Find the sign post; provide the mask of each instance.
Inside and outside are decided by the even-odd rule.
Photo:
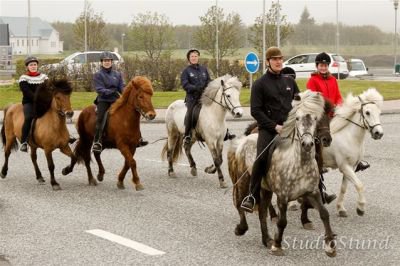
[[[250,52],[246,55],[245,60],[245,66],[246,70],[250,73],[250,89],[251,89],[253,81],[252,78],[252,74],[257,72],[259,68],[259,59],[257,55],[253,52]]]

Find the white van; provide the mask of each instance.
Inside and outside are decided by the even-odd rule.
[[[363,61],[360,59],[351,59],[348,61],[349,69],[349,76],[353,77],[360,76],[368,75],[368,69],[365,65]]]

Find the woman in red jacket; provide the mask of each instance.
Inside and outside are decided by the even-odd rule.
[[[328,69],[331,62],[330,56],[327,53],[323,52],[316,56],[315,60],[317,71],[311,74],[311,76],[307,83],[306,87],[310,90],[319,92],[335,106],[342,104],[342,97],[338,85],[336,78],[332,76]],[[359,161],[356,167],[355,172],[365,170],[371,166],[365,161]],[[331,114],[332,117],[335,114]]]

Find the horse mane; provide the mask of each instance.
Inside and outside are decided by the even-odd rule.
[[[324,111],[324,107],[325,103],[324,99],[320,93],[309,91],[311,90],[307,90],[300,94],[301,100],[293,106],[292,110],[289,112],[287,120],[284,122],[281,134],[279,135],[283,138],[286,138],[290,136],[294,133],[296,121],[296,112],[301,109],[303,112],[311,114],[316,116],[318,121],[322,116]]]
[[[69,83],[67,79],[58,79],[60,80],[53,79],[49,79],[51,80],[46,80],[38,86],[34,96],[34,102],[33,111],[34,117],[39,118],[43,116],[50,108],[54,94],[59,92],[68,95],[72,93],[72,87],[70,83]]]
[[[151,81],[147,78],[143,76],[137,76],[133,78],[132,78],[124,88],[123,92],[121,96],[115,103],[111,105],[110,109],[110,114],[114,113],[123,106],[127,104],[130,95],[132,91],[139,91],[139,89],[152,95],[153,93],[153,89],[151,83]]]
[[[210,82],[203,92],[200,102],[204,105],[210,105],[218,92],[218,91],[221,86],[221,80],[223,80],[226,87],[233,87],[238,90],[240,91],[242,84],[237,77],[232,77],[231,75],[227,74],[225,75],[217,78]]]
[[[349,93],[346,98],[342,105],[337,108],[335,116],[332,120],[330,126],[332,134],[337,132],[341,130],[345,126],[349,123],[345,118],[349,119],[356,112],[361,109],[361,103],[359,97],[360,97],[363,103],[369,102],[373,102],[377,105],[380,110],[383,103],[383,96],[374,88],[370,88],[365,91],[357,97],[352,95],[352,93]]]

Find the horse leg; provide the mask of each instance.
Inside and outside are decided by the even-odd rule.
[[[193,143],[189,144],[191,145],[185,145],[185,153],[188,159],[191,170],[191,175],[193,176],[197,176],[197,171],[196,164],[191,153],[191,148]]]
[[[308,215],[308,209],[312,208],[311,207],[309,201],[307,197],[303,197],[303,200],[301,204],[301,221],[304,229],[309,230],[313,230],[315,229],[313,223],[309,220]]]
[[[7,141],[4,149],[5,159],[2,169],[0,173],[1,178],[5,178],[8,172],[8,167],[9,155],[10,157],[12,147],[13,147],[16,140],[15,136]]]
[[[246,218],[245,213],[241,208],[241,203],[244,197],[244,195],[243,195],[238,183],[238,186],[235,186],[233,192],[233,200],[235,204],[235,206],[238,212],[240,219],[240,223],[236,225],[235,230],[235,235],[240,236],[245,234],[248,229],[248,226]]]
[[[52,151],[48,150],[45,150],[45,154],[51,179],[51,183],[53,190],[61,190],[61,188],[59,184],[56,181],[54,174],[54,170],[55,168],[52,156]]]
[[[91,170],[90,163],[91,159],[90,155],[90,151],[89,149],[86,154],[86,150],[85,152],[85,156],[84,154],[83,158],[85,165],[87,171],[88,179],[89,186],[95,186],[97,185],[97,181],[94,178]],[[90,147],[88,148],[90,149]]]
[[[172,178],[176,178],[176,174],[175,174],[173,166],[174,158],[174,153],[175,149],[180,149],[181,141],[181,137],[178,131],[178,133],[175,134],[171,133],[168,134],[167,146],[167,150],[168,170],[168,176]]]
[[[272,206],[271,201],[273,193],[270,191],[265,190],[261,188],[260,193],[260,201],[258,206],[259,210],[259,218],[262,236],[262,242],[267,248],[271,248],[273,241],[269,234],[267,224],[267,218],[268,214],[269,206]]]
[[[278,216],[274,207],[272,203],[272,201],[270,205],[269,203],[269,208],[268,206],[271,221],[273,222],[271,223],[277,223],[278,219]]]
[[[347,190],[347,186],[348,182],[347,178],[343,175],[342,179],[342,183],[336,206],[337,208],[339,218],[340,217],[347,217],[347,211],[344,206],[343,201],[344,203],[344,196]]]
[[[75,164],[76,164],[77,160],[76,157],[72,151],[69,145],[67,145],[65,146],[60,148],[60,151],[67,156],[71,158],[71,160],[70,165],[62,169],[62,174],[65,175],[66,175],[72,172]]]
[[[335,257],[336,255],[336,247],[335,234],[334,234],[330,225],[329,214],[328,210],[326,208],[322,202],[322,199],[319,191],[316,191],[312,193],[307,195],[307,199],[312,206],[319,212],[321,220],[322,220],[324,225],[325,231],[325,253],[330,257]]]
[[[136,166],[136,162],[134,158],[133,157],[135,153],[136,147],[131,148],[131,149],[126,145],[127,146],[119,147],[119,148],[121,152],[125,159],[126,163],[130,167],[132,174],[132,181],[134,184],[136,190],[139,191],[144,189],[143,185],[141,184],[140,179],[137,173]],[[121,172],[120,175],[124,172],[125,166]],[[121,177],[123,183],[124,176],[124,174],[122,178]],[[120,183],[120,178],[119,181]]]
[[[271,248],[270,253],[277,256],[283,256],[284,254],[282,247],[282,242],[283,234],[287,224],[287,204],[289,204],[278,197],[277,203],[279,210],[279,219],[277,223],[278,232],[275,234],[274,243]]]
[[[215,147],[210,144],[208,144],[209,149],[211,153],[213,159],[214,165],[217,171],[220,185],[220,188],[226,188],[228,187],[225,181],[224,182],[224,177],[220,166],[221,166],[223,161],[222,156],[222,146]],[[208,173],[213,173],[207,171],[211,167],[207,167],[205,171]]]
[[[37,162],[37,148],[31,147],[31,159],[34,166],[35,173],[37,181],[41,184],[45,183],[45,181],[39,168]]]
[[[124,183],[124,179],[128,170],[129,170],[129,165],[126,159],[124,162],[124,165],[120,173],[119,174],[118,178],[117,187],[120,189],[125,189]]]
[[[101,158],[101,154],[96,152],[95,154],[94,152],[94,156],[96,161],[98,165],[98,169],[97,180],[101,182],[101,180],[102,182],[104,177],[105,171],[104,166],[103,166]]]
[[[350,166],[346,166],[346,167],[341,169],[343,174],[344,178],[350,181],[355,186],[357,193],[358,191],[357,209],[357,213],[359,216],[363,216],[365,212],[365,206],[366,202],[365,193],[364,195],[365,190],[364,186],[360,179],[357,176],[354,171]]]

